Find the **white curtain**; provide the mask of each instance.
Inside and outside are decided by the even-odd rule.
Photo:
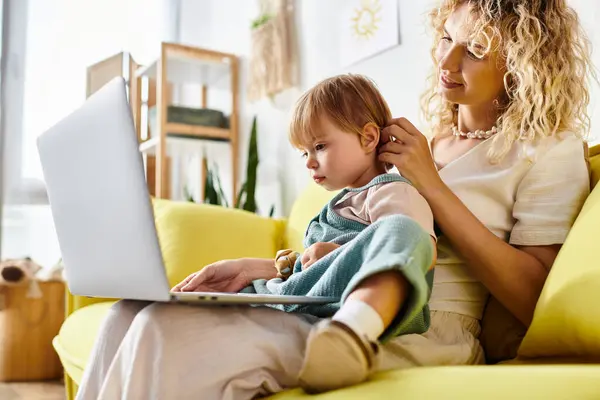
[[[4,0],[8,6],[8,43],[5,97],[8,101],[3,104],[4,132],[5,138],[2,170],[4,177],[4,206],[2,248],[2,258],[30,256],[43,265],[48,265],[57,261],[60,256],[45,192],[43,178],[35,143],[39,135],[75,109],[86,99],[86,70],[88,66],[122,51],[130,52],[138,63],[145,64],[159,55],[160,41],[176,41],[178,36],[179,0]]]
[[[6,172],[5,163],[5,154],[4,150],[5,146],[4,144],[5,140],[4,130],[2,126],[4,121],[2,117],[4,113],[2,107],[5,98],[4,94],[4,90],[2,90],[2,84],[4,81],[5,71],[4,64],[6,60],[5,51],[4,36],[0,34],[0,59],[2,66],[0,66],[0,256],[2,253],[2,232],[3,210],[4,188],[4,183],[5,179],[4,176]],[[5,1],[0,0],[0,32],[2,32],[2,28],[4,25],[4,11]]]

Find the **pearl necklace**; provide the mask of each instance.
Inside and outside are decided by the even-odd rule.
[[[463,132],[458,129],[456,125],[452,125],[452,134],[457,137],[462,136],[471,139],[487,139],[498,132],[498,129],[495,125],[492,129],[485,131],[481,130],[477,130],[473,132]]]

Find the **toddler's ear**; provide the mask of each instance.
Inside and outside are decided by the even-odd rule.
[[[370,153],[377,150],[379,144],[380,136],[380,130],[378,126],[374,123],[370,122],[363,127],[363,131],[361,137],[361,144],[369,154]]]

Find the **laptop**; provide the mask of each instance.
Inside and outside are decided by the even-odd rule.
[[[81,296],[166,302],[191,302],[203,304],[320,304],[336,302],[340,299],[327,297],[265,295],[259,294],[208,292],[171,292],[157,235],[151,200],[146,181],[142,156],[140,152],[131,111],[127,98],[125,80],[119,77],[112,80],[87,99],[82,106],[42,134],[37,141],[37,145],[58,240],[63,259],[68,287],[73,294]]]

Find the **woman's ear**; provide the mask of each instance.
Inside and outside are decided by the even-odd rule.
[[[362,132],[361,139],[361,144],[367,153],[370,153],[377,150],[379,144],[380,138],[380,130],[378,126],[374,123],[370,122],[365,125]]]

